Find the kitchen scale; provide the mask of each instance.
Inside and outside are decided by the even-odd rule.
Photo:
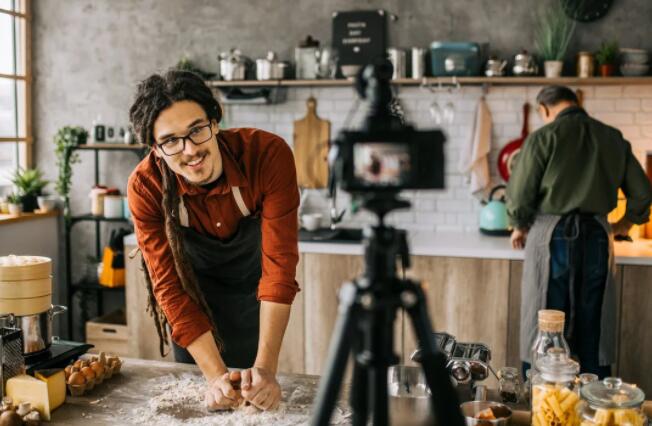
[[[71,361],[76,359],[95,346],[90,344],[63,340],[53,339],[50,348],[33,355],[25,356],[25,365],[27,374],[33,375],[36,370],[52,368],[65,368]]]

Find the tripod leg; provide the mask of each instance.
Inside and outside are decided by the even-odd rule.
[[[355,325],[355,305],[357,293],[357,287],[351,283],[345,283],[340,292],[339,316],[334,328],[325,369],[326,375],[322,377],[315,403],[315,410],[312,425],[328,426],[338,396],[343,375],[346,367],[346,363],[351,351],[351,339]]]
[[[352,425],[357,426],[363,426],[367,424],[368,412],[368,369],[356,360],[353,367],[352,381],[350,399],[350,403],[352,411]],[[355,349],[353,353],[357,353]]]
[[[401,298],[407,311],[410,316],[422,353],[421,363],[425,373],[428,384],[432,392],[431,397],[437,425],[456,426],[465,426],[465,421],[459,409],[459,401],[455,390],[450,380],[445,364],[445,356],[436,348],[433,338],[433,332],[426,305],[425,295],[419,285],[407,281]]]

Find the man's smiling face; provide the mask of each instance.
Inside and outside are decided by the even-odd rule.
[[[215,121],[209,121],[203,108],[197,103],[193,101],[178,101],[160,113],[153,125],[153,134],[156,144],[155,155],[163,159],[171,170],[182,176],[190,183],[197,185],[202,185],[210,183],[218,179],[222,173],[222,161],[216,138],[218,127]],[[173,155],[165,155],[179,151],[184,144],[182,137],[186,137],[184,149]]]

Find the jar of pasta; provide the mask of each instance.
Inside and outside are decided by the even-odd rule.
[[[541,358],[536,363],[537,373],[532,379],[532,391],[531,395],[532,407],[532,426],[546,426],[550,425],[561,426],[575,426],[580,424],[578,415],[577,406],[580,400],[579,395],[579,388],[577,384],[576,377],[579,372],[579,364],[568,357],[566,351],[556,348],[552,348]]]
[[[645,396],[642,390],[634,385],[624,383],[621,379],[612,377],[584,385],[581,390],[581,397],[582,401],[579,407],[580,426],[643,426],[647,424],[647,420],[641,409]]]

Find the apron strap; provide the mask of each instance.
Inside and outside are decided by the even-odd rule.
[[[251,213],[244,202],[240,189],[236,186],[232,186],[232,191],[234,199],[243,216],[246,217],[251,215]],[[186,208],[183,200],[183,196],[181,196],[179,202],[179,217],[181,226],[185,227],[189,227],[189,223],[188,212]]]
[[[250,215],[251,214],[244,201],[241,193],[239,187],[235,186],[234,185],[231,189],[235,200],[243,216],[246,217]]]

